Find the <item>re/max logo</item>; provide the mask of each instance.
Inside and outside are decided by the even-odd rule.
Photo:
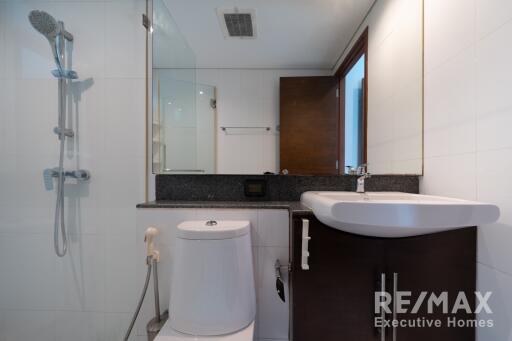
[[[435,308],[437,312],[441,309],[442,313],[446,314],[450,313],[455,314],[461,310],[469,314],[473,312],[466,295],[464,292],[459,292],[451,309],[449,309],[449,297],[448,292],[443,292],[437,295],[435,293],[421,292],[414,304],[411,299],[412,293],[409,291],[396,291],[393,303],[393,297],[390,293],[380,291],[375,293],[375,314],[387,313],[391,315],[393,307],[397,314],[409,313],[414,314],[418,313],[419,309],[425,304],[427,305],[427,312],[430,314],[434,313]],[[474,313],[477,314],[483,311],[489,314],[493,314],[488,302],[493,292],[487,292],[484,294],[478,291],[475,292],[477,303]]]

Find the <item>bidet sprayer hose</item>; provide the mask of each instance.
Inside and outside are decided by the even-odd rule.
[[[131,321],[128,329],[123,340],[128,341],[130,335],[135,323],[143,303],[148,287],[151,276],[152,265],[152,261],[151,258],[153,257],[148,257],[147,262],[147,273],[143,290],[139,300],[134,314]]]
[[[148,227],[145,232],[144,242],[146,243],[146,255],[147,273],[143,290],[140,297],[135,311],[131,321],[128,329],[123,340],[128,341],[130,335],[135,323],[143,303],[148,287],[151,276],[151,271],[154,266],[154,283],[155,305],[155,310],[158,321],[160,318],[159,294],[158,285],[158,279],[157,264],[159,261],[160,254],[154,247],[154,239],[159,233],[158,229],[154,227]]]

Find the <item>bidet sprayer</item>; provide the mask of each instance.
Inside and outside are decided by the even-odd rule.
[[[154,261],[158,262],[159,260],[160,255],[158,250],[155,250],[154,245],[154,239],[159,233],[158,229],[154,227],[148,227],[145,232],[145,236],[144,240],[146,244],[147,261],[149,262]]]

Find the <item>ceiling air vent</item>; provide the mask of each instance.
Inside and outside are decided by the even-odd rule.
[[[254,18],[255,19],[254,10],[246,9],[240,9],[237,8],[233,9],[217,9],[217,13],[222,30],[225,38],[255,38],[256,34]]]

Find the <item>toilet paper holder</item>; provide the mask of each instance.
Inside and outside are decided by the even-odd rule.
[[[290,265],[281,265],[279,259],[276,259],[275,264],[274,262],[274,267],[276,279],[276,290],[278,295],[280,299],[284,302],[286,301],[285,297],[285,293],[283,277],[282,278],[281,267],[285,267],[289,273],[290,269]]]

